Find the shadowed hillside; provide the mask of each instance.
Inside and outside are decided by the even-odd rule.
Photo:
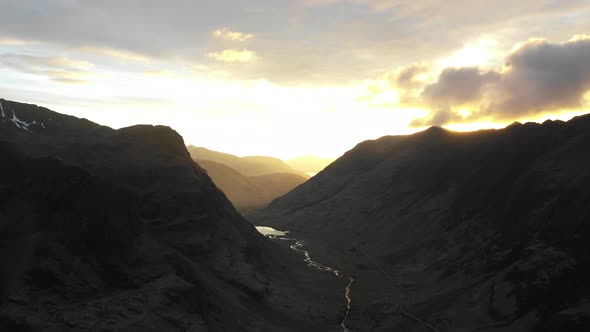
[[[306,268],[300,256],[270,242],[239,214],[206,174],[191,158],[181,137],[169,127],[143,125],[115,130],[40,107],[0,99],[0,244],[0,331],[261,331],[338,330],[342,309],[340,279]]]
[[[590,235],[590,116],[581,116],[568,122],[548,121],[542,124],[515,124],[501,130],[455,133],[437,127],[409,136],[391,136],[361,143],[300,187],[274,201],[266,208],[251,216],[255,223],[292,231],[316,244],[318,250],[327,245],[326,259],[333,257],[335,265],[348,266],[356,278],[355,287],[356,303],[365,302],[353,312],[348,324],[351,330],[404,331],[424,331],[424,327],[403,315],[404,310],[432,324],[441,331],[590,331],[590,253],[587,242]]]

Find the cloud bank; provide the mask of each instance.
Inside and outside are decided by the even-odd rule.
[[[233,31],[227,28],[221,28],[223,29],[218,29],[213,31],[212,34],[214,37],[229,41],[243,42],[248,40],[254,38],[254,35],[252,34],[245,33]]]
[[[252,62],[257,60],[256,52],[249,50],[243,50],[229,49],[221,52],[213,52],[208,54],[209,57],[219,61],[232,63],[233,62],[243,63]]]
[[[501,0],[494,1],[434,0],[252,0],[248,1],[220,0],[209,2],[189,0],[111,0],[89,1],[53,0],[0,0],[0,43],[41,42],[66,49],[81,48],[100,50],[101,54],[128,61],[147,59],[154,61],[179,61],[209,66],[216,71],[228,71],[233,79],[265,79],[279,84],[306,85],[339,85],[372,78],[398,67],[441,58],[462,47],[465,42],[489,33],[495,38],[510,45],[531,36],[541,36],[559,41],[577,32],[590,30],[590,2],[586,0]],[[248,48],[264,55],[264,61],[252,66],[236,66],[225,68],[226,63],[208,55],[228,49],[227,43],[248,43]]]
[[[543,39],[531,39],[517,45],[507,56],[501,70],[488,70],[478,67],[446,68],[441,71],[435,82],[425,85],[419,95],[409,102],[431,111],[429,117],[415,120],[413,126],[442,125],[452,122],[474,122],[480,120],[504,121],[539,114],[564,110],[577,110],[590,106],[585,103],[586,95],[590,90],[590,36],[579,35],[563,43],[552,43]],[[399,80],[406,76],[400,75],[396,86],[401,91],[408,89],[407,80]],[[410,77],[414,77],[410,67],[407,72]]]
[[[15,54],[10,53],[6,54],[0,54],[0,66],[10,68],[28,74],[32,74],[45,76],[57,82],[64,83],[85,83],[87,77],[91,75],[90,71],[94,66],[94,64],[86,61],[74,60],[67,57],[59,56],[41,56],[25,54]]]

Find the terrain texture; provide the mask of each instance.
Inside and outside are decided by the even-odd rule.
[[[250,217],[254,223],[292,232],[293,236],[307,240],[315,257],[341,269],[356,279],[351,293],[354,301],[348,326],[352,331],[425,331],[425,326],[408,317],[408,313],[429,323],[440,331],[590,331],[590,253],[588,241],[590,237],[590,116],[581,116],[568,122],[548,121],[542,124],[514,124],[504,129],[462,133],[451,132],[437,127],[410,136],[391,136],[361,143],[307,182]]]
[[[181,137],[169,127],[143,125],[115,130],[84,120],[60,114],[41,107],[0,99],[0,265],[0,331],[340,331],[340,322],[345,310],[342,292],[346,282],[331,275],[307,268],[299,255],[268,240],[238,213],[201,167],[192,160]]]

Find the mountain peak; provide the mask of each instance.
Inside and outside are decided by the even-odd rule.
[[[171,127],[158,125],[134,125],[136,126],[127,127],[117,130],[117,135],[120,137],[125,137],[130,139],[139,140],[150,147],[158,149],[164,152],[175,154],[186,158],[190,158],[190,154],[188,152],[183,139],[181,135],[173,129]]]
[[[440,126],[432,126],[425,130],[427,132],[445,132],[449,131]]]

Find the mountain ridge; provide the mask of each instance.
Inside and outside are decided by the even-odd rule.
[[[281,329],[294,331],[303,328],[317,331],[335,329],[340,315],[338,281],[327,275],[304,268],[299,256],[269,241],[236,211],[226,197],[190,156],[180,135],[168,127],[140,125],[116,130],[39,107],[0,99],[4,115],[0,120],[0,147],[4,159],[0,166],[0,247],[0,256],[5,258],[0,275],[0,330],[51,331],[114,330],[137,329],[148,331],[219,331]],[[293,290],[298,283],[310,283],[306,290]],[[301,309],[307,302],[315,309],[312,313]],[[322,304],[311,301],[320,295],[325,299]],[[43,123],[25,126],[12,118],[17,118],[24,123]]]
[[[245,212],[264,207],[275,198],[288,192],[299,185],[308,180],[293,173],[273,173],[255,176],[246,176],[224,164],[208,160],[194,159],[204,169],[213,180],[218,187],[223,191],[238,210]]]
[[[550,121],[509,126],[505,129],[460,133],[434,128],[413,135],[384,137],[360,143],[306,183],[249,216],[255,223],[291,232],[316,244],[317,250],[326,245],[331,254],[323,258],[356,272],[357,301],[360,296],[374,307],[359,308],[350,318],[349,328],[363,330],[372,328],[361,317],[377,309],[378,325],[385,329],[418,330],[403,321],[378,312],[385,309],[392,301],[367,296],[388,289],[387,280],[369,283],[362,281],[376,279],[366,254],[388,273],[405,280],[417,294],[403,306],[443,330],[468,331],[490,325],[506,326],[501,331],[551,331],[556,330],[583,331],[590,327],[590,312],[585,304],[590,298],[590,290],[582,280],[590,275],[590,261],[584,239],[590,236],[590,195],[587,190],[590,183],[590,158],[586,152],[590,142],[590,114],[566,122]]]
[[[208,160],[220,163],[226,165],[247,176],[255,176],[276,173],[291,173],[306,178],[310,177],[303,172],[296,171],[283,161],[277,158],[266,156],[252,156],[240,157],[230,154],[216,151],[201,147],[189,145],[187,148],[192,155],[193,159]]]

